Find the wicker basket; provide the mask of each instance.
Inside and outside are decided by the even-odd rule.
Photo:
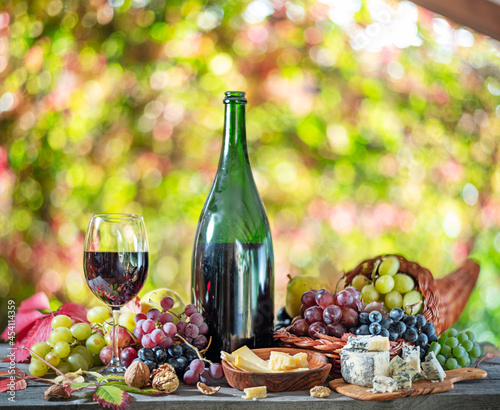
[[[424,297],[423,315],[434,324],[438,335],[447,329],[458,319],[466,304],[479,275],[479,264],[469,259],[455,271],[440,279],[434,279],[430,271],[413,262],[406,260],[403,256],[396,255],[400,261],[400,271],[413,277],[416,283],[416,289],[420,291]],[[314,339],[307,337],[300,337],[288,332],[288,328],[283,328],[274,333],[274,338],[283,346],[291,346],[319,351],[325,354],[333,365],[331,373],[335,378],[340,376],[340,351],[345,345],[350,334],[345,334],[340,338],[320,334],[320,339]],[[373,270],[374,264],[381,256],[371,259],[365,260],[354,269],[346,273],[345,286],[348,286],[356,275],[362,274],[370,278]],[[402,346],[402,340],[391,341],[391,357],[400,353]]]

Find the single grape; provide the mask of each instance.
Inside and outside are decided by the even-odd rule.
[[[319,289],[315,296],[315,300],[317,305],[323,308],[325,308],[333,303],[334,297],[330,291],[326,289]]]
[[[358,335],[369,335],[370,333],[369,327],[367,324],[363,324],[358,328],[356,329],[355,334]]]
[[[362,290],[364,286],[368,285],[370,282],[368,278],[366,276],[362,275],[356,275],[353,279],[351,283],[354,287],[361,291]]]
[[[199,331],[200,335],[206,335],[208,333],[209,329],[208,325],[204,322],[199,326]]]
[[[59,356],[55,353],[53,352],[49,352],[44,358],[46,362],[54,366],[54,367],[59,365],[60,361],[61,361]]]
[[[432,342],[430,345],[429,350],[429,352],[434,352],[435,354],[435,355],[439,354],[441,350],[441,346],[440,344],[436,342]]]
[[[70,353],[70,349],[71,351],[69,344],[66,342],[59,342],[54,345],[53,350],[60,358],[64,358],[68,356]]]
[[[380,276],[375,282],[375,287],[378,292],[382,294],[386,294],[393,290],[394,286],[394,281],[393,277],[389,275],[384,275],[386,276]]]
[[[457,338],[460,344],[462,344],[464,341],[469,340],[467,334],[464,332],[462,332],[457,335]]]
[[[326,327],[323,323],[319,322],[315,322],[310,325],[308,331],[310,337],[315,339],[318,338],[318,334],[327,334],[328,332]]]
[[[369,284],[369,285],[364,286],[361,292],[362,297],[364,302],[368,304],[379,299],[379,294],[374,285],[373,284]]]
[[[59,370],[59,371],[65,374],[71,371],[69,364],[65,361],[61,361],[59,365],[55,367]]]
[[[70,355],[73,354],[77,353],[83,356],[86,361],[87,361],[89,369],[91,366],[92,368],[93,360],[92,355],[88,349],[84,346],[76,346],[72,348]]]
[[[316,298],[315,300],[316,295],[316,291],[311,290],[304,292],[301,297],[301,304],[307,307],[311,307],[316,305]]]
[[[186,383],[188,385],[193,386],[197,384],[200,378],[200,375],[196,373],[191,370],[189,370],[185,372],[183,377],[184,383]]]
[[[124,348],[129,346],[133,344],[134,342],[128,331],[124,328],[120,327],[116,327],[116,328],[118,332],[118,347],[120,348]],[[114,333],[114,329],[111,329],[110,333],[109,333],[111,338],[113,337]]]
[[[192,343],[195,347],[199,349],[203,349],[207,346],[208,342],[207,337],[203,335],[199,335],[193,339]]]
[[[168,357],[164,348],[160,348],[157,350],[155,350],[155,356],[156,362],[159,366],[160,365],[166,362]],[[159,347],[158,345],[157,348]]]
[[[403,307],[406,313],[410,315],[415,315],[421,311],[423,303],[423,297],[418,291],[414,290],[405,294],[403,298]]]
[[[151,338],[151,334],[145,334],[142,338],[141,340],[141,344],[145,347],[147,347],[152,348],[156,346],[156,344]]]
[[[445,343],[447,345],[451,347],[452,349],[458,345],[458,341],[456,337],[448,337],[448,338]]]
[[[304,317],[305,312],[309,306],[302,304],[300,308],[300,316],[303,317]]]
[[[177,328],[175,324],[168,322],[170,323],[165,323],[163,327],[163,330],[166,336],[170,337],[174,337],[177,332]]]
[[[466,367],[470,365],[471,361],[468,355],[464,355],[456,358],[457,362],[460,367]]]
[[[191,338],[195,338],[199,333],[199,329],[196,325],[192,324],[188,324],[185,329],[184,334],[185,332],[186,337]]]
[[[306,320],[302,319],[298,319],[295,323],[294,322],[290,329],[290,332],[298,336],[304,336],[308,334],[308,331],[309,325]]]
[[[419,314],[415,316],[416,320],[416,325],[418,329],[420,329],[428,322],[422,314]]]
[[[143,321],[147,319],[147,315],[143,313],[140,313],[136,314],[136,315],[134,319],[137,325],[140,322],[138,321]]]
[[[67,361],[69,365],[72,372],[74,372],[80,369],[85,370],[89,370],[89,366],[88,362],[81,354],[77,353],[73,353],[68,357]]]
[[[334,302],[337,306],[342,307],[347,307],[351,306],[354,300],[354,299],[350,292],[348,292],[344,290],[345,291],[338,292],[334,297]]]
[[[358,321],[358,313],[353,309],[348,307],[345,307],[341,308],[342,318],[340,319],[340,323],[347,327],[351,327],[356,325]]]
[[[173,308],[174,304],[174,302],[173,298],[167,296],[163,298],[162,298],[160,302],[161,307],[165,310],[169,310]]]
[[[458,335],[458,331],[455,329],[454,328],[450,328],[447,332],[447,336],[450,337],[457,337]]]
[[[429,338],[434,334],[435,334],[435,327],[433,323],[429,322],[428,322],[421,328],[422,332],[426,333]]]
[[[326,324],[335,323],[339,322],[342,317],[342,313],[341,308],[335,305],[329,305],[324,309],[323,314],[323,319]]]
[[[177,333],[181,334],[181,335],[183,334],[185,329],[187,325],[187,323],[185,321],[179,320],[176,325],[177,329]]]
[[[36,359],[32,359],[30,364],[29,367],[29,372],[32,376],[39,377],[44,377],[48,370],[48,366],[43,362],[40,360]]]
[[[100,306],[98,306],[91,309],[87,312],[87,320],[91,323],[102,324],[103,322],[111,317],[111,313],[107,308]]]
[[[189,317],[193,314],[197,312],[196,306],[193,305],[193,304],[189,304],[185,306],[184,313]]]
[[[406,274],[396,274],[394,277],[394,290],[395,290],[403,294],[409,292],[414,289],[415,286],[414,281],[412,277]]]
[[[438,338],[437,340],[437,336],[434,332],[434,334],[430,334],[432,335],[428,336],[429,340],[429,343],[436,342],[437,342]]]
[[[158,321],[160,317],[161,313],[158,309],[154,308],[150,308],[152,309],[149,309],[146,315],[147,315],[147,319],[153,320],[154,321]]]
[[[457,358],[462,356],[466,356],[467,354],[467,353],[464,347],[460,345],[459,345],[455,347],[454,347],[452,351],[454,356]]]
[[[124,367],[129,367],[133,360],[134,360],[138,357],[138,353],[135,349],[131,347],[127,347],[122,350],[120,354],[120,360]]]
[[[365,312],[360,312],[358,316],[358,319],[361,324],[369,324],[369,313]]]
[[[151,340],[157,345],[161,343],[166,337],[166,336],[162,329],[155,329],[151,334]]]
[[[447,358],[450,356],[451,356],[452,350],[452,348],[446,344],[441,347],[441,354]]]
[[[343,334],[347,332],[345,326],[340,323],[332,323],[334,324],[329,324],[327,325],[327,329],[328,335],[333,336],[338,338],[342,337]]]
[[[399,338],[399,334],[397,332],[393,331],[389,331],[389,336],[388,336],[390,340],[390,341],[394,341],[398,339]]]
[[[350,293],[356,301],[361,299],[361,291],[355,287],[349,286],[344,289],[345,291]]]
[[[119,325],[125,328],[131,332],[134,330],[136,324],[135,320],[135,316],[134,313],[130,312],[125,312],[120,314],[118,322]]]
[[[172,345],[168,350],[169,355],[173,357],[174,358],[178,358],[182,355],[183,351],[183,349],[181,345]]]
[[[441,365],[441,366],[445,366],[446,358],[446,357],[441,354],[437,355],[436,357],[438,361]]]
[[[459,367],[456,359],[454,358],[448,358],[445,364],[447,369],[449,370],[453,370],[458,368]]]
[[[390,317],[385,317],[387,318],[382,318],[382,321],[381,319],[380,324],[383,328],[388,329],[392,326],[394,322]]]
[[[472,341],[467,339],[462,344],[466,352],[470,352],[472,349],[474,345],[474,343]]]
[[[203,316],[199,313],[194,313],[189,317],[190,324],[197,326],[200,326],[203,322],[204,321]]]
[[[172,338],[167,336],[166,338],[162,340],[159,344],[160,347],[164,349],[168,349],[172,344],[173,343]]]
[[[407,328],[407,330],[402,335],[405,340],[411,342],[411,343],[415,343],[417,341],[418,335],[418,334],[415,328]]]
[[[201,382],[207,385],[212,385],[214,381],[210,373],[208,368],[206,368],[200,375],[200,382]]]
[[[419,333],[418,336],[416,343],[421,349],[423,349],[427,346],[428,342],[428,336],[424,333]],[[438,345],[439,347],[439,344]]]
[[[220,379],[224,377],[224,373],[223,368],[220,364],[216,363],[214,363],[210,365],[209,370],[211,376],[215,379]]]
[[[381,328],[379,335],[383,337],[389,337],[390,335],[389,330],[385,328]]]
[[[151,373],[154,369],[155,369],[156,365],[154,361],[148,360],[144,361],[144,362],[148,367]]]
[[[71,320],[67,315],[61,314],[56,316],[52,319],[51,324],[52,329],[61,328],[59,327],[71,328],[73,324]]]
[[[155,359],[155,353],[153,349],[151,348],[144,347],[138,351],[138,357],[142,360],[144,361],[148,360],[152,360],[151,361]]]
[[[103,347],[107,346],[106,345],[105,339],[98,333],[93,333],[86,341],[86,346],[89,351],[94,354],[99,354]]]
[[[396,322],[400,321],[404,317],[404,313],[402,309],[398,308],[393,308],[390,312],[389,314],[390,318],[394,320]]]
[[[31,348],[32,352],[33,352],[37,354],[41,357],[45,357],[52,349],[47,343],[43,342],[39,342],[34,344]],[[36,358],[36,356],[31,353],[32,357]]]
[[[415,327],[417,322],[416,317],[414,316],[405,316],[403,319],[404,323],[406,324],[407,328],[410,327]]]
[[[154,330],[156,329],[156,325],[155,321],[151,319],[146,319],[142,324],[142,329],[145,334],[149,334],[150,333]]]
[[[142,324],[140,325],[139,325],[134,329],[133,334],[137,339],[141,339],[144,334],[144,332],[142,328]]]
[[[381,322],[382,318],[382,314],[378,311],[371,311],[369,315],[369,321],[372,323],[378,322],[377,323]]]
[[[475,336],[473,332],[469,330],[468,330],[465,332],[468,337],[469,340],[473,342],[475,341]]]
[[[50,333],[49,340],[54,345],[59,342],[63,342],[70,343],[73,341],[73,337],[72,333],[69,329],[61,327],[60,327],[54,330]]]
[[[110,361],[112,357],[112,346],[110,346],[108,345],[103,348],[99,354],[99,357],[102,362],[106,365],[109,364]]]
[[[81,341],[85,340],[91,335],[92,331],[91,327],[88,324],[84,323],[77,323],[70,328],[71,332],[74,338]]]
[[[376,323],[371,323],[369,326],[369,330],[372,335],[378,335],[382,329],[379,323],[375,322]]]
[[[401,308],[403,305],[403,299],[402,294],[395,290],[393,290],[386,294],[384,301],[388,309]]]
[[[309,325],[316,322],[321,322],[323,319],[323,309],[318,306],[314,306],[307,309],[304,314],[304,317],[306,321]]]
[[[204,361],[199,359],[194,359],[190,364],[189,368],[196,374],[202,374],[205,369],[205,365]]]
[[[183,356],[176,358],[178,367],[181,371],[181,374],[183,374],[188,366],[189,364],[189,363],[186,357]]]
[[[379,275],[383,276],[387,275],[394,276],[398,271],[400,266],[400,262],[398,258],[394,256],[388,256],[381,262],[378,268],[378,271]]]
[[[481,348],[479,344],[475,342],[473,343],[473,347],[469,353],[469,356],[472,358],[479,358],[481,355]]]

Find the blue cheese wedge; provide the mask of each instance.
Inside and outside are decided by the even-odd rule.
[[[403,360],[413,366],[415,370],[419,373],[421,372],[420,357],[420,347],[418,346],[409,345],[405,343],[404,342],[402,350],[402,354]]]
[[[425,378],[432,381],[442,381],[446,378],[446,374],[441,365],[435,356],[434,352],[430,352],[426,357],[425,362],[422,362],[422,373]]]
[[[373,383],[373,378],[376,376],[389,376],[389,362],[390,356],[389,351],[377,352],[368,352],[361,350],[352,350],[344,348],[340,353],[341,361],[341,372],[345,382],[362,386],[372,387]]]
[[[373,387],[372,392],[374,393],[378,393],[393,392],[398,390],[398,385],[394,379],[390,377],[382,376],[375,376],[373,379]]]
[[[392,377],[397,384],[399,389],[410,388],[411,388],[412,384],[412,379],[410,375],[406,372],[399,372],[401,373],[394,374]]]
[[[401,373],[407,373],[410,377],[412,381],[416,380],[420,377],[420,373],[416,371],[414,367],[400,357],[395,355],[394,358],[390,361],[389,370],[390,376],[394,376]]]
[[[366,336],[350,336],[347,343],[345,347],[347,349],[358,349],[366,351],[386,351],[390,350],[390,342],[388,337],[378,336]]]

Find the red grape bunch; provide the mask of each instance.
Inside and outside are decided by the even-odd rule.
[[[298,336],[309,336],[315,339],[319,338],[318,334],[330,335],[339,338],[358,323],[358,315],[363,309],[360,291],[353,287],[349,287],[333,295],[329,290],[325,289],[316,290],[314,289],[304,292],[301,298],[302,305],[300,310],[301,316],[294,317],[290,332]]]
[[[144,347],[153,348],[157,346],[167,349],[171,346],[174,341],[181,341],[180,336],[187,342],[193,344],[196,348],[201,349],[205,348],[208,343],[206,336],[209,330],[202,315],[198,313],[195,306],[191,304],[186,306],[184,311],[181,315],[177,316],[178,321],[174,324],[174,318],[171,312],[174,302],[172,298],[167,296],[160,301],[161,309],[153,308],[149,309],[147,313],[138,313],[135,317],[136,325],[133,332],[134,335]]]

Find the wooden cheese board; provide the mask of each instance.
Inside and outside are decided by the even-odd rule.
[[[487,373],[483,370],[475,368],[463,368],[447,371],[446,372],[447,377],[441,382],[432,382],[428,380],[419,380],[414,382],[411,388],[401,389],[394,392],[378,393],[372,393],[369,387],[355,385],[346,383],[342,378],[334,380],[329,383],[329,387],[333,390],[346,396],[360,400],[369,401],[381,401],[436,393],[445,392],[453,389],[453,383],[466,380],[475,380],[487,377]]]

